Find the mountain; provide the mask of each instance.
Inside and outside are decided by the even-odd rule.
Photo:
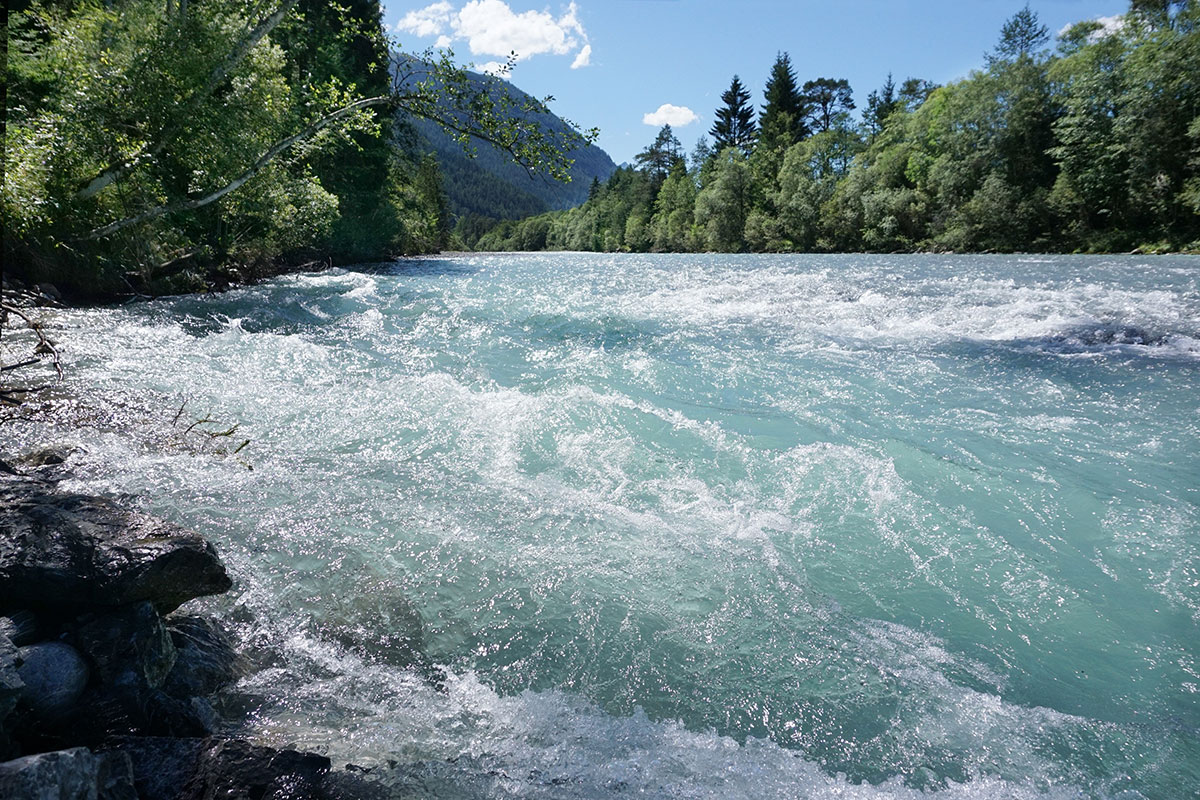
[[[532,176],[506,153],[482,141],[471,141],[476,153],[474,158],[463,152],[463,147],[434,122],[406,115],[403,120],[415,135],[416,141],[407,144],[421,152],[433,151],[437,156],[451,210],[455,217],[479,216],[503,219],[518,219],[551,210],[566,209],[582,204],[587,198],[593,178],[604,183],[617,167],[608,154],[593,144],[569,152],[575,162],[571,170],[572,182],[563,183],[538,175]],[[566,131],[569,125],[552,113],[531,118],[555,131]],[[529,98],[528,94],[506,82],[503,86],[519,103]],[[482,88],[488,80],[484,75],[469,73],[471,80]]]

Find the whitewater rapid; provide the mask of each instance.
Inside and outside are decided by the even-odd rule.
[[[11,448],[52,438],[78,445],[70,487],[125,496],[216,541],[238,582],[234,592],[207,605],[230,626],[255,666],[225,704],[240,733],[370,767],[395,791],[430,797],[1005,797],[1186,797],[1200,790],[1200,258],[495,254],[422,259],[291,276],[221,294],[55,313],[69,384],[55,415],[12,427]],[[182,423],[206,417],[231,436],[201,440]]]

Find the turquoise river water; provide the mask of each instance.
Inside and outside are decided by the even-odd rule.
[[[69,487],[121,497],[201,531],[217,544],[238,582],[232,594],[198,604],[230,625],[253,666],[227,701],[241,734],[369,767],[400,796],[460,798],[1033,798],[1188,798],[1200,793],[1200,258],[1160,257],[458,255],[291,276],[231,292],[58,313],[49,326],[62,341],[71,400],[51,420],[10,427],[14,447],[50,437],[79,445]],[[229,437],[200,436],[239,425]]]

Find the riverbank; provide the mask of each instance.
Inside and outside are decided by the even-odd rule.
[[[0,794],[6,798],[85,797],[106,800],[178,800],[215,797],[359,798],[371,796],[372,786],[350,771],[332,771],[329,758],[318,754],[264,747],[236,737],[237,720],[222,720],[215,709],[217,696],[250,667],[215,620],[188,612],[188,601],[228,591],[233,584],[214,546],[195,532],[95,496],[60,490],[70,452],[52,447],[29,451],[0,464],[0,742]]]

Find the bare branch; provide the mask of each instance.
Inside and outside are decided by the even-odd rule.
[[[40,322],[36,322],[18,308],[7,304],[0,304],[0,308],[6,313],[10,313],[22,319],[38,338],[39,342],[35,352],[47,352],[52,354],[54,366],[59,380],[63,380],[63,373],[59,354],[52,342],[45,336]],[[30,388],[24,391],[35,391]]]

